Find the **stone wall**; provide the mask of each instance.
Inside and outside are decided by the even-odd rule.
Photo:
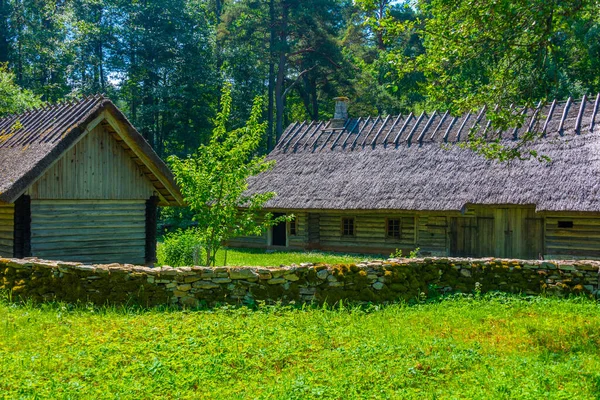
[[[96,304],[136,304],[144,306],[170,305],[191,307],[224,303],[251,304],[257,302],[323,302],[334,303],[340,300],[358,302],[381,302],[413,299],[424,294],[455,292],[472,292],[476,287],[483,292],[495,290],[517,293],[534,294],[546,293],[559,295],[578,294],[596,295],[598,291],[600,261],[534,261],[491,259],[458,259],[450,258],[394,259],[346,265],[305,264],[274,268],[240,267],[218,267],[150,268],[119,264],[97,265],[29,259],[0,259],[0,290],[7,290],[13,300],[28,299],[40,301],[92,302]]]

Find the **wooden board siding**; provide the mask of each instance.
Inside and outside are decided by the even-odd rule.
[[[155,191],[154,187],[139,167],[130,157],[127,153],[107,131],[99,124],[62,157],[53,164],[27,191],[32,200],[41,199],[109,199],[113,200],[126,199],[134,199],[145,200],[152,196]]]
[[[287,247],[291,249],[304,249],[307,245],[308,237],[307,212],[293,212],[289,212],[286,214],[294,214],[296,218],[296,228],[297,230],[296,235],[290,235],[289,222],[287,225]],[[263,248],[270,247],[269,244],[270,235],[268,231],[260,235],[235,238],[228,242],[228,246],[233,247],[246,247]]]
[[[545,258],[566,259],[580,258],[595,259],[600,258],[600,215],[574,215],[554,213],[547,213],[545,220]],[[568,222],[569,221],[573,223],[572,228],[567,228],[559,227],[559,222]]]
[[[14,225],[14,204],[9,204],[7,205],[0,205],[0,256],[5,257],[13,257],[13,247]]]
[[[448,235],[448,224],[446,216],[434,215],[419,215],[417,218],[418,223],[417,242],[415,247],[419,247],[421,254],[431,256],[443,256],[447,255]]]
[[[395,213],[383,214],[373,214],[345,212],[329,212],[320,214],[320,247],[325,250],[332,250],[360,252],[387,253],[399,248],[406,252],[413,250],[416,246],[415,216],[411,215]],[[401,219],[401,235],[399,239],[386,237],[386,218]],[[341,227],[342,218],[354,218],[355,236],[343,236]]]
[[[31,245],[32,255],[40,258],[97,263],[106,263],[117,262],[143,265],[145,260],[145,201],[135,200],[111,201],[31,200]]]

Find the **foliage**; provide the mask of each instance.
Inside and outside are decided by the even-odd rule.
[[[209,144],[201,146],[195,154],[182,159],[172,155],[170,160],[175,176],[187,204],[194,213],[194,219],[198,224],[197,233],[206,252],[206,265],[213,265],[215,255],[222,244],[231,238],[242,236],[259,235],[268,227],[287,219],[284,218],[272,218],[272,214],[268,213],[259,221],[259,213],[265,203],[276,194],[272,192],[249,194],[244,193],[248,187],[247,179],[273,167],[273,162],[266,162],[264,157],[256,156],[256,151],[261,141],[265,126],[260,120],[263,102],[260,97],[255,99],[250,117],[245,127],[231,130],[227,127],[231,109],[231,94],[229,85],[225,85],[221,99],[221,110],[217,117],[216,126]]]
[[[167,393],[174,398],[247,398],[266,399],[461,398],[528,399],[551,398],[587,399],[598,397],[600,362],[598,356],[600,321],[598,303],[583,299],[522,298],[498,294],[481,296],[461,296],[413,305],[312,307],[258,306],[255,310],[227,307],[203,311],[139,310],[126,307],[92,307],[55,304],[40,306],[16,305],[0,300],[0,360],[0,393],[7,398],[162,398]]]
[[[14,73],[10,72],[5,65],[0,64],[0,117],[10,114],[16,114],[24,111],[30,108],[42,106],[42,103],[38,96],[34,95],[31,91],[20,88],[15,82],[15,77]]]
[[[297,264],[308,262],[313,263],[338,264],[350,264],[369,259],[384,258],[371,254],[348,254],[329,252],[305,251],[273,251],[260,249],[222,248],[217,253],[215,257],[215,266],[221,266],[225,265],[225,259],[228,266],[273,266]],[[158,245],[158,260],[157,265],[184,266],[195,265],[191,263],[188,257],[185,262],[177,257],[178,251],[185,254],[192,254],[192,247],[196,244],[193,240],[177,242],[173,241],[168,244],[166,240]],[[163,248],[166,246],[171,246],[168,251]],[[179,245],[188,247],[178,249]],[[174,239],[176,236],[166,235]]]
[[[157,257],[160,264],[174,266],[188,266],[199,265],[202,259],[204,261],[203,243],[201,239],[201,235],[196,228],[191,228],[184,230],[180,230],[166,234],[163,241],[157,248]]]
[[[396,248],[395,251],[390,254],[390,258],[403,258],[403,251],[400,249]],[[419,256],[420,248],[418,247],[409,252],[408,258],[416,258]]]

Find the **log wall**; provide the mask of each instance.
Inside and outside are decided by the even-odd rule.
[[[146,203],[142,200],[96,201],[70,200],[31,200],[31,254],[36,257],[69,261],[104,263],[116,262],[143,265],[145,261],[145,223]]]
[[[7,257],[13,257],[14,228],[14,204],[9,204],[7,205],[0,205],[0,256]]]

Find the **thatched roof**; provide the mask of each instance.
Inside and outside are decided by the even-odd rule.
[[[538,211],[600,211],[600,116],[599,95],[594,98],[540,105],[534,110],[515,110],[526,116],[522,128],[502,132],[494,131],[486,118],[486,110],[457,117],[444,113],[352,119],[340,121],[297,123],[288,127],[275,149],[269,154],[268,159],[277,161],[274,169],[249,180],[249,192],[275,191],[278,195],[266,204],[272,209],[441,210],[463,210],[469,204],[501,205],[535,205]],[[551,162],[513,160],[507,164],[487,160],[480,155],[455,145],[465,140],[472,129],[476,136],[491,140],[499,137],[502,144],[513,146],[527,131],[544,134],[527,147],[551,158]]]
[[[0,119],[0,203],[12,203],[24,191],[73,145],[90,130],[89,125],[100,120],[110,119],[115,126],[116,135],[125,150],[129,152],[152,182],[163,199],[162,205],[181,205],[183,201],[172,174],[165,164],[141,135],[111,101],[99,94],[73,102],[66,102],[31,110],[23,114],[10,116]]]

